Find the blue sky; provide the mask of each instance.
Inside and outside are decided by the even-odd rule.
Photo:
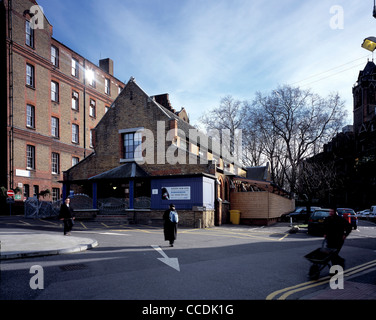
[[[193,123],[206,111],[218,106],[222,97],[230,95],[239,100],[253,100],[257,90],[267,93],[281,85],[289,84],[313,91],[323,97],[332,92],[338,92],[345,101],[349,114],[349,123],[352,123],[352,88],[357,79],[358,73],[373,56],[360,46],[366,36],[376,35],[376,19],[372,18],[373,0],[167,0],[39,0],[38,4],[42,6],[47,17],[54,28],[54,37],[94,63],[98,63],[99,59],[108,57],[114,60],[115,76],[126,83],[132,75],[136,81],[149,95],[168,93],[174,109],[186,108]]]

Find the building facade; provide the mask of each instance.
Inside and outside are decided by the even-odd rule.
[[[102,59],[98,66],[53,37],[53,27],[36,2],[31,0],[9,0],[0,2],[1,27],[0,40],[1,44],[0,69],[2,79],[7,79],[6,84],[1,85],[0,146],[2,156],[0,160],[0,187],[16,190],[16,202],[37,194],[47,194],[46,200],[55,200],[60,198],[62,191],[60,182],[63,178],[63,172],[88,156],[93,152],[93,130],[108,110],[115,99],[124,87],[123,83],[114,76],[113,60],[109,59]]]
[[[209,227],[229,222],[231,208],[242,211],[249,221],[261,220],[265,224],[276,220],[281,214],[293,209],[291,200],[287,200],[287,204],[271,212],[262,207],[257,216],[253,214],[254,208],[245,207],[243,202],[231,202],[238,182],[239,192],[246,192],[242,195],[254,202],[251,194],[255,192],[273,193],[281,191],[267,182],[257,182],[246,178],[246,170],[236,158],[226,149],[225,144],[216,142],[215,136],[207,136],[190,125],[185,112],[177,112],[169,105],[167,94],[163,100],[160,96],[150,96],[131,78],[106,114],[95,128],[94,153],[64,173],[63,190],[64,198],[72,194],[88,194],[92,199],[91,207],[99,211],[102,217],[110,206],[119,208],[117,214],[138,223],[147,223],[154,220],[160,220],[164,212],[173,201],[180,215],[180,224],[191,227]],[[240,187],[242,183],[251,186],[247,189]]]

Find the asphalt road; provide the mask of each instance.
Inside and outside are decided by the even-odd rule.
[[[76,237],[94,238],[100,244],[96,248],[83,252],[65,255],[2,261],[0,265],[1,269],[0,300],[136,300],[149,301],[170,300],[219,301],[281,299],[310,299],[319,293],[327,291],[329,287],[329,281],[323,281],[328,275],[328,268],[324,269],[319,282],[308,282],[307,273],[311,264],[303,256],[320,246],[323,238],[307,235],[304,229],[295,234],[289,234],[289,226],[286,222],[269,227],[226,226],[207,229],[178,229],[178,238],[173,249],[163,240],[163,231],[160,227],[124,225],[113,222],[77,222],[72,233]],[[342,249],[341,254],[346,260],[346,270],[352,271],[344,282],[355,283],[367,285],[372,295],[376,290],[376,224],[363,220],[357,230],[353,231]],[[0,221],[0,228],[16,229],[23,228],[58,232],[62,232],[62,224],[57,220],[33,220],[16,217],[12,220]],[[33,266],[41,266],[43,271],[43,289],[32,289],[30,285],[33,274],[29,272]],[[165,257],[178,259],[179,271],[168,265],[160,259]]]

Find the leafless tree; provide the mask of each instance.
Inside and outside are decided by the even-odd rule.
[[[247,113],[247,126],[260,134],[259,142],[262,146],[263,152],[265,156],[271,164],[273,178],[275,183],[287,188],[291,192],[295,193],[299,191],[297,187],[299,168],[304,160],[322,151],[323,144],[329,141],[344,125],[346,114],[344,103],[337,94],[332,94],[325,98],[313,93],[309,90],[303,90],[289,86],[283,86],[271,92],[268,96],[258,92]]]

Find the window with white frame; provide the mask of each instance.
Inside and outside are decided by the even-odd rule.
[[[72,109],[78,111],[79,109],[79,93],[75,91],[72,91]]]
[[[56,67],[60,66],[59,65],[59,51],[56,47],[52,45],[51,48],[51,63]]]
[[[91,117],[96,117],[96,101],[92,99],[90,99],[90,106],[89,113]]]
[[[26,67],[26,85],[27,85],[34,88],[34,66],[30,64],[27,64]]]
[[[79,76],[79,64],[78,60],[77,60],[74,58],[72,58],[72,73],[71,71],[72,76],[76,77],[77,79]]]
[[[55,153],[53,152],[51,156],[51,164],[52,174],[59,174],[60,172],[60,157],[59,153]]]
[[[92,129],[90,131],[90,147],[93,148],[94,146],[94,139],[95,131],[96,130]]]
[[[28,46],[33,48],[34,46],[34,30],[31,26],[31,25],[30,21],[26,21],[25,28],[26,37],[26,41],[25,41]]]
[[[72,166],[74,166],[79,163],[79,158],[77,157],[72,157]]]
[[[106,78],[105,79],[105,93],[109,95],[110,95],[110,86],[111,82],[110,79]]]
[[[125,133],[123,136],[124,154],[123,158],[127,160],[134,159],[138,159],[142,158],[142,152],[141,148],[137,148],[142,144],[142,133],[140,132],[131,132],[129,133]]]
[[[28,104],[26,108],[26,124],[28,128],[35,128],[35,107],[31,105]]]
[[[34,170],[35,168],[35,146],[29,145],[27,145],[26,153],[27,163],[27,169]]]
[[[76,124],[72,124],[72,142],[75,143],[79,143],[79,126]]]
[[[59,119],[55,117],[51,117],[51,135],[55,138],[59,138]]]
[[[51,81],[51,100],[55,102],[59,102],[59,84],[57,82],[53,81]]]

